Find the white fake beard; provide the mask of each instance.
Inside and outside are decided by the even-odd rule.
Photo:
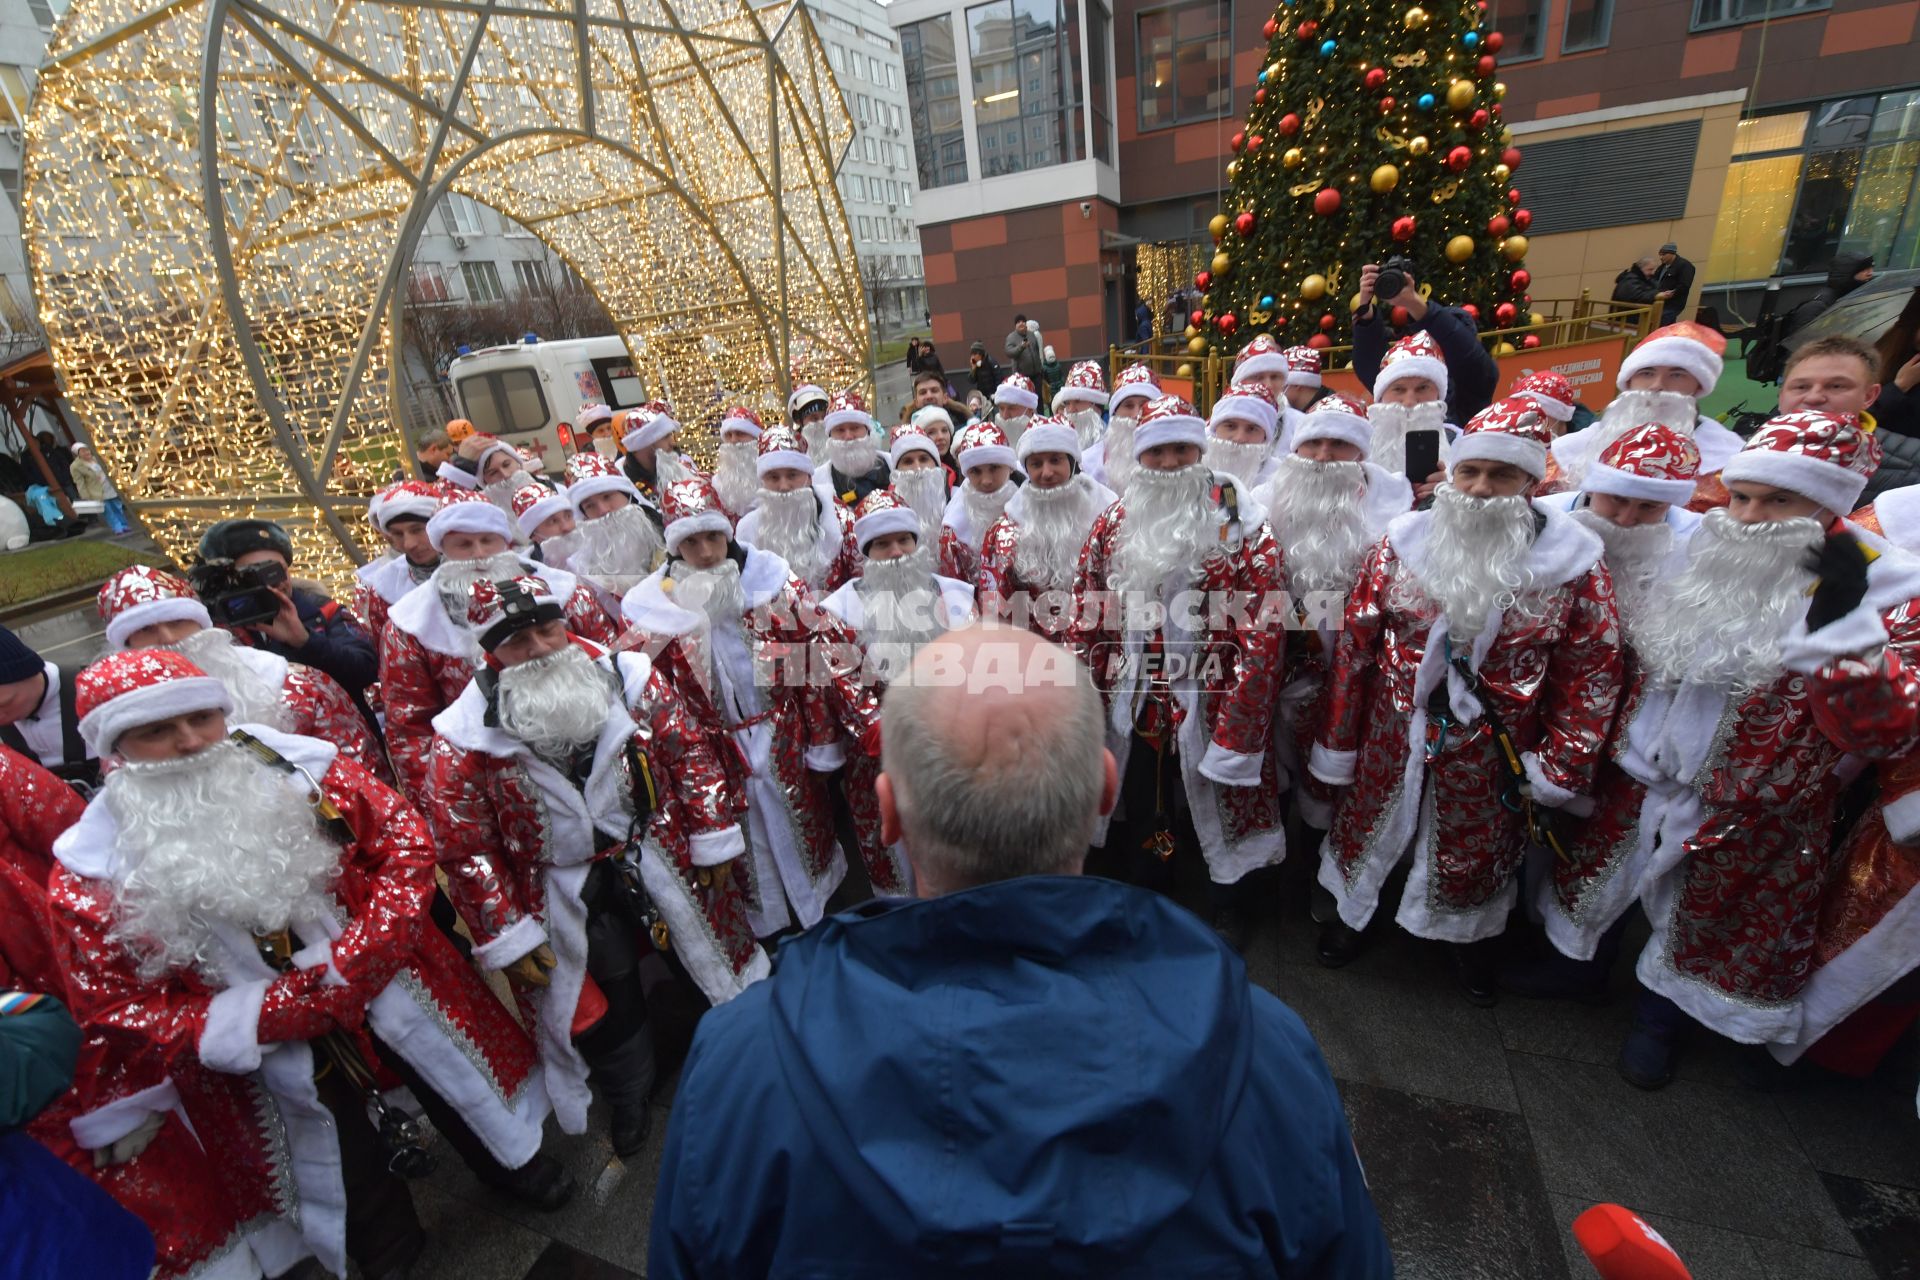
[[[1108,487],[1120,496],[1125,496],[1128,484],[1138,465],[1133,453],[1137,416],[1122,412],[1111,417],[1104,439],[1102,458]]]
[[[842,475],[851,478],[861,478],[874,468],[879,458],[878,442],[869,434],[865,437],[853,440],[829,439],[827,443],[827,454],[833,468]]]
[[[1452,640],[1471,643],[1488,627],[1493,611],[1509,611],[1534,586],[1528,558],[1536,532],[1534,511],[1525,494],[1473,499],[1445,481],[1436,488],[1425,566],[1419,575],[1409,568],[1397,577],[1390,599],[1396,606],[1420,613],[1435,607],[1446,616]]]
[[[1210,495],[1212,475],[1205,466],[1197,463],[1170,471],[1141,467],[1136,470],[1124,505],[1124,518],[1109,577],[1109,589],[1140,599],[1129,604],[1158,604],[1163,583],[1177,571],[1188,580],[1196,576],[1207,557],[1217,553],[1219,524]]]
[[[208,627],[170,644],[155,646],[187,657],[206,674],[218,680],[226,689],[234,705],[227,718],[231,724],[259,724],[284,731],[292,729],[292,715],[285,701],[283,689],[271,686],[249,666],[230,633],[218,628]]]
[[[705,615],[709,626],[739,626],[746,608],[739,564],[730,558],[709,569],[693,569],[683,561],[675,563],[668,572],[674,584],[673,599],[682,608]]]
[[[1405,474],[1405,437],[1410,430],[1444,430],[1446,406],[1442,400],[1411,404],[1377,402],[1368,407],[1368,417],[1373,429],[1368,459],[1385,470],[1398,474]],[[1447,459],[1443,436],[1442,463]],[[1415,482],[1424,481],[1426,477],[1411,477]]]
[[[835,518],[823,509],[815,490],[809,486],[784,492],[765,490],[760,493],[759,518],[756,540],[759,548],[783,559],[793,574],[815,588],[822,586],[824,574],[832,562],[831,547],[823,547],[819,534],[819,520]]]
[[[1069,412],[1064,415],[1075,429],[1079,447],[1083,452],[1099,440],[1105,426],[1103,415],[1098,407],[1089,405]]]
[[[650,574],[665,551],[663,534],[641,504],[630,501],[628,505],[583,522],[577,528],[583,544],[570,561],[572,571],[600,580],[608,580],[643,577]]]
[[[512,494],[520,488],[536,483],[530,474],[523,469],[517,469],[504,478],[484,486],[482,490],[485,497],[508,515],[510,524],[514,523],[514,513],[512,507]]]
[[[1313,461],[1295,454],[1282,455],[1272,482],[1261,491],[1267,496],[1269,523],[1282,552],[1282,563],[1293,598],[1298,602],[1315,593],[1336,593],[1344,600],[1364,557],[1375,539],[1364,518],[1363,502],[1367,481],[1364,465],[1358,461]]]
[[[512,551],[502,551],[476,560],[442,560],[433,573],[433,588],[448,616],[463,627],[467,625],[467,605],[471,602],[474,582],[504,582],[509,578],[517,578],[528,569]]]
[[[1809,607],[1806,590],[1815,578],[1807,563],[1825,535],[1819,523],[1811,517],[1744,525],[1722,507],[1707,512],[1691,540],[1687,568],[1660,588],[1645,614],[1635,641],[1636,652],[1647,674],[1661,682],[1724,686],[1731,692],[1751,691],[1769,685],[1783,670],[1779,647],[1785,631]]]
[[[920,542],[930,545],[937,542],[949,496],[944,468],[936,466],[910,471],[894,471],[892,486],[897,496],[915,511],[921,523]]]
[[[1043,590],[1062,590],[1071,586],[1090,527],[1099,514],[1092,479],[1084,474],[1076,474],[1064,484],[1046,490],[1030,484],[1024,489],[1023,510],[1013,563],[1018,580]]]
[[[977,552],[982,548],[987,531],[998,520],[1017,489],[1010,477],[993,493],[985,493],[975,489],[970,480],[962,486],[962,502],[968,516],[971,532],[969,549]]]
[[[1673,528],[1665,521],[1628,527],[1619,526],[1587,507],[1577,507],[1570,513],[1576,521],[1595,532],[1604,543],[1604,559],[1610,574],[1623,629],[1629,642],[1634,642],[1645,618],[1657,575],[1673,548]]]
[[[654,470],[659,487],[663,489],[669,484],[679,481],[699,478],[699,474],[681,453],[662,449],[656,452]]]
[[[224,988],[214,924],[224,923],[250,933],[273,933],[296,921],[316,921],[335,912],[331,886],[339,868],[340,850],[324,835],[308,802],[283,776],[234,743],[222,741],[192,755],[162,762],[124,762],[106,776],[101,794],[118,826],[117,850],[131,870],[113,890],[113,922],[108,936],[136,959],[141,977],[150,979],[175,968],[192,967]]]
[[[891,560],[866,562],[859,587],[863,616],[859,638],[875,671],[886,681],[897,680],[911,663],[920,646],[945,633],[944,604],[934,579],[931,547],[923,543],[908,554]]]
[[[1272,441],[1248,443],[1233,441],[1210,436],[1203,459],[1204,465],[1210,470],[1231,474],[1251,488],[1272,450]]]
[[[1032,415],[1023,411],[1019,415],[995,419],[996,423],[1004,434],[1010,447],[1016,447],[1020,437],[1030,424]]]
[[[609,673],[596,666],[584,650],[570,643],[565,648],[502,670],[498,677],[497,714],[500,727],[537,754],[552,759],[566,759],[598,740],[607,719],[618,700],[618,689]]]
[[[799,428],[810,458],[818,459],[827,456],[829,437],[823,421],[816,421]]]
[[[757,460],[757,445],[752,441],[722,443],[719,447],[715,472],[712,477],[713,487],[722,504],[729,512],[740,514],[748,511],[758,491]]]
[[[584,539],[577,526],[573,531],[546,539],[539,544],[540,549],[544,562],[556,568],[567,568],[571,557],[583,547]]]
[[[1660,423],[1689,438],[1693,437],[1698,417],[1697,404],[1693,398],[1674,392],[1654,390],[1621,391],[1606,407],[1598,420],[1571,438],[1578,448],[1564,449],[1558,456],[1564,467],[1567,481],[1575,487],[1584,479],[1587,471],[1605,449],[1634,428],[1651,423]]]

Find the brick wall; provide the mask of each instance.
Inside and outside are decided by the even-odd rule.
[[[1093,201],[1090,216],[1082,216],[1077,201],[920,227],[932,335],[949,369],[963,369],[970,343],[980,341],[997,363],[1003,359],[1003,343],[1016,313],[1023,313],[1040,326],[1044,339],[1065,360],[1070,355],[1087,356],[1105,350],[1102,303],[1101,231],[1117,228],[1117,209],[1106,201]]]

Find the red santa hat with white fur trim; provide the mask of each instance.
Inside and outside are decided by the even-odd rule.
[[[1136,460],[1150,449],[1167,444],[1191,444],[1204,450],[1208,431],[1206,422],[1201,419],[1192,405],[1182,397],[1169,395],[1156,398],[1148,404],[1139,421],[1134,439],[1134,455]]]
[[[918,539],[922,530],[918,514],[889,488],[872,491],[859,504],[854,525],[854,534],[858,550],[864,555],[872,542],[880,537],[897,533],[912,533]]]
[[[625,493],[634,503],[642,500],[639,492],[613,459],[595,452],[580,452],[569,458],[566,469],[567,498],[578,515],[582,504],[590,497],[609,492]]]
[[[381,492],[370,506],[370,519],[383,534],[394,519],[411,518],[427,521],[435,513],[446,492],[444,486],[430,482],[408,479],[391,486]]]
[[[1527,373],[1516,379],[1509,392],[1509,396],[1519,396],[1533,400],[1549,418],[1562,422],[1569,422],[1575,413],[1576,397],[1570,382],[1563,376],[1550,370]]]
[[[902,424],[893,428],[889,438],[889,462],[892,469],[898,469],[902,458],[909,452],[924,451],[938,463],[941,454],[935,442],[917,426],[912,424]],[[942,419],[947,418],[943,410],[936,410]],[[916,412],[915,421],[921,416]]]
[[[1090,404],[1104,408],[1109,401],[1104,373],[1097,361],[1087,360],[1076,363],[1070,370],[1064,384],[1052,397],[1052,407],[1055,413],[1061,413],[1064,405],[1080,403]]]
[[[1146,364],[1135,364],[1122,371],[1116,378],[1115,385],[1108,402],[1110,411],[1117,412],[1120,406],[1131,399],[1138,398],[1149,400],[1159,398],[1162,394],[1151,369]]]
[[[441,550],[445,538],[449,533],[496,534],[510,543],[516,534],[508,520],[507,513],[477,491],[456,490],[448,493],[425,527],[429,541],[436,551]]]
[[[516,522],[523,537],[531,541],[537,528],[552,516],[571,509],[569,497],[565,492],[550,490],[539,484],[528,484],[516,489],[510,499]]]
[[[1723,469],[1720,477],[1726,485],[1746,481],[1787,490],[1813,500],[1835,515],[1851,512],[1880,462],[1882,450],[1877,438],[1862,429],[1853,415],[1803,411],[1776,416],[1765,423]]]
[[[652,401],[629,412],[623,420],[622,446],[631,453],[655,445],[681,429],[681,425],[673,417],[668,406],[662,401]]]
[[[1030,414],[1038,408],[1038,396],[1032,380],[1016,372],[1004,378],[994,391],[992,401],[999,405],[1010,405],[1026,409]]]
[[[985,465],[1003,465],[1011,468],[1018,466],[1018,460],[1003,431],[995,423],[979,422],[966,427],[955,440],[954,445],[956,461],[963,473],[976,466]]]
[[[1022,435],[1016,449],[1016,456],[1023,469],[1027,460],[1035,453],[1059,453],[1067,455],[1077,466],[1080,456],[1077,430],[1064,417],[1051,416],[1034,419]]]
[[[226,687],[184,656],[167,650],[143,649],[113,653],[91,664],[75,678],[75,710],[81,735],[96,757],[111,756],[119,738],[130,729],[198,711],[217,710],[230,714],[234,706]]]
[[[724,440],[725,433],[731,431],[743,433],[757,441],[764,433],[765,425],[759,414],[751,408],[743,406],[735,406],[728,409],[723,415],[719,424],[719,430]]]
[[[103,622],[109,651],[125,650],[129,636],[143,628],[165,622],[189,620],[204,628],[212,625],[210,614],[187,580],[165,570],[145,565],[132,565],[117,572],[104,583],[97,594],[96,605]]]
[[[763,477],[773,470],[795,469],[812,476],[816,465],[806,450],[804,442],[792,428],[783,425],[770,428],[759,438],[756,474]]]
[[[1588,470],[1580,486],[1582,493],[1605,494],[1627,499],[1685,505],[1694,494],[1701,458],[1699,448],[1691,438],[1663,424],[1649,423],[1630,429],[1606,447]]]
[[[821,425],[830,433],[836,426],[848,423],[857,423],[871,430],[874,421],[865,409],[863,398],[855,391],[845,391],[834,396],[830,402],[829,410]]]
[[[1320,398],[1295,426],[1292,443],[1296,453],[1302,444],[1321,439],[1337,440],[1358,447],[1362,461],[1370,455],[1373,429],[1365,406],[1356,398],[1336,392]]]
[[[694,533],[717,532],[732,538],[733,525],[708,481],[695,477],[675,481],[667,485],[662,495],[662,513],[666,549],[670,555],[676,555],[683,540]]]
[[[1323,386],[1322,359],[1319,351],[1313,347],[1301,345],[1288,348],[1284,352],[1287,368],[1285,385],[1289,387],[1308,387],[1317,389]]]
[[[1252,422],[1262,429],[1267,443],[1274,441],[1279,419],[1279,409],[1271,390],[1263,384],[1235,381],[1215,404],[1209,419],[1210,427],[1230,418]]]
[[[1683,321],[1656,329],[1639,342],[1623,361],[1616,380],[1617,389],[1624,390],[1634,373],[1649,367],[1676,367],[1692,375],[1701,387],[1699,396],[1703,397],[1711,393],[1723,371],[1726,339],[1716,332],[1694,322]]]
[[[1526,398],[1508,397],[1475,414],[1451,446],[1449,468],[1469,459],[1512,464],[1539,481],[1545,477],[1548,450],[1552,436],[1540,407]]]
[[[1238,354],[1232,372],[1232,379],[1236,382],[1244,381],[1254,375],[1273,372],[1286,373],[1288,369],[1287,354],[1271,334],[1260,334],[1251,339]]]
[[[1443,353],[1436,340],[1425,330],[1405,336],[1391,344],[1383,357],[1372,391],[1375,400],[1382,399],[1387,388],[1397,381],[1416,377],[1428,379],[1438,387],[1440,398],[1444,400],[1448,392],[1448,372]]]

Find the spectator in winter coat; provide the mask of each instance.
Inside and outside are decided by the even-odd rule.
[[[1331,1076],[1298,1016],[1247,979],[1242,962],[1198,919],[1145,889],[1079,874],[1094,827],[1119,790],[1100,699],[1086,670],[1064,650],[1024,629],[967,628],[922,646],[912,675],[887,691],[877,794],[886,840],[902,840],[921,901],[881,900],[827,920],[784,945],[776,973],[703,1017],[674,1103],[652,1222],[648,1274],[656,1279],[763,1275],[912,1276],[924,1280],[1021,1275],[1222,1275],[1387,1277],[1392,1265]]]
[[[1625,304],[1643,305],[1655,302],[1657,293],[1654,276],[1659,267],[1659,258],[1649,255],[1630,265],[1617,276],[1611,296],[1612,301]]]
[[[969,361],[972,388],[983,397],[990,397],[1005,376],[1001,369],[986,352],[984,344],[976,342],[971,345]]]
[[[1695,277],[1695,265],[1679,255],[1676,244],[1670,242],[1661,246],[1658,255],[1660,265],[1654,276],[1657,294],[1663,305],[1661,325],[1672,325],[1681,314],[1692,290]]]
[[[1410,333],[1426,330],[1439,345],[1448,371],[1447,422],[1465,423],[1491,403],[1499,380],[1499,369],[1480,341],[1474,320],[1458,308],[1431,303],[1418,292],[1418,282],[1412,274],[1405,274],[1406,286],[1397,297],[1375,301],[1373,289],[1381,267],[1371,264],[1363,265],[1353,327],[1353,371],[1365,386],[1373,386],[1393,335],[1381,310],[1399,306],[1408,312]]]
[[[1872,279],[1874,273],[1872,255],[1848,252],[1837,254],[1830,265],[1826,285],[1790,311],[1782,336],[1790,335],[1804,328],[1842,298]]]
[[[90,445],[79,444],[74,447],[74,460],[71,472],[80,500],[102,502],[104,517],[112,533],[116,535],[128,532],[130,528],[125,512],[124,504]]]

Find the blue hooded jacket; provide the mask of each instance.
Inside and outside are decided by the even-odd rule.
[[[1086,877],[1036,877],[996,883],[934,900],[875,906],[834,917],[783,946],[775,975],[705,1016],[674,1103],[651,1230],[650,1277],[1151,1277],[1155,1276],[1387,1278],[1393,1269],[1331,1076],[1299,1017],[1247,980],[1242,962],[1199,920],[1153,893]]]

